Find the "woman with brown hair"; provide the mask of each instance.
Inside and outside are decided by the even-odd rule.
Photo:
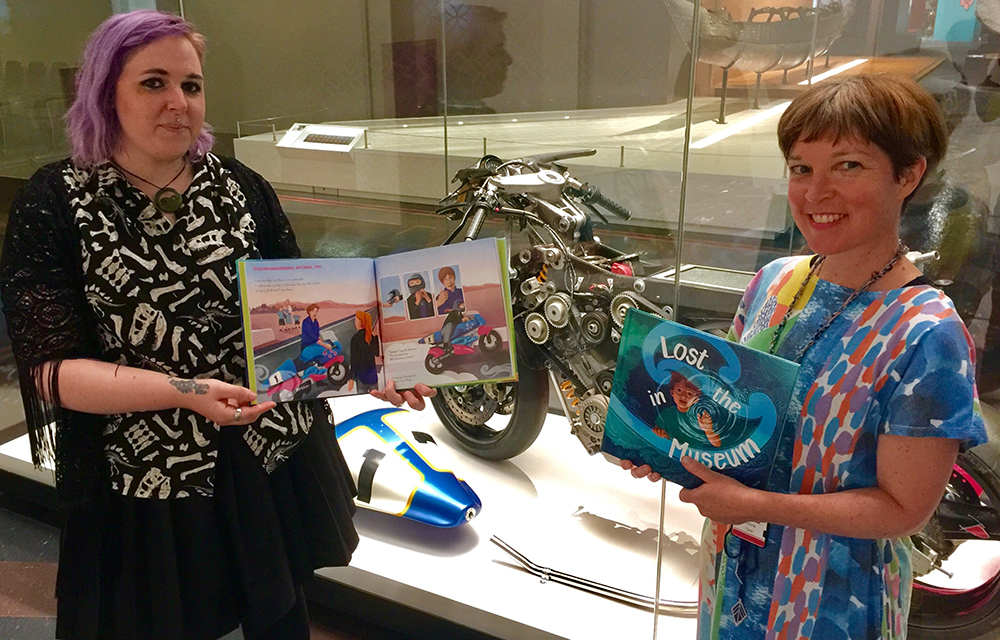
[[[764,267],[747,287],[731,329],[729,339],[800,363],[800,370],[779,449],[765,490],[751,489],[686,458],[683,464],[705,484],[679,494],[708,518],[703,536],[699,638],[780,638],[865,639],[905,637],[912,580],[910,534],[920,530],[939,504],[959,451],[986,441],[974,383],[973,344],[950,299],[929,283],[908,259],[898,234],[902,206],[946,151],[947,133],[935,100],[913,81],[886,76],[857,76],[821,82],[795,99],[780,119],[777,136],[789,170],[788,198],[793,217],[814,255],[783,258]],[[764,544],[760,547],[737,536],[754,524]],[[622,463],[636,475],[659,479],[648,467]]]

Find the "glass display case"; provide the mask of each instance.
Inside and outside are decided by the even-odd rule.
[[[75,64],[88,33],[113,11],[151,7],[182,13],[206,36],[207,121],[215,128],[217,154],[234,155],[273,184],[307,257],[371,256],[441,244],[458,223],[435,213],[438,202],[456,188],[455,174],[490,154],[503,160],[590,148],[597,153],[561,161],[579,181],[595,186],[631,212],[631,219],[594,219],[594,233],[606,246],[636,259],[646,273],[679,289],[668,305],[676,318],[709,330],[725,332],[744,286],[757,270],[774,259],[808,251],[788,212],[788,174],[774,130],[788,103],[810,85],[843,74],[880,73],[910,77],[934,94],[945,114],[950,136],[948,156],[903,210],[901,235],[910,248],[924,255],[924,273],[952,297],[975,342],[980,396],[988,422],[1000,424],[1000,55],[1000,3],[996,0],[791,0],[778,7],[770,0],[537,0],[362,0],[309,0],[284,6],[223,0],[90,0],[68,4],[47,0],[0,0],[0,221],[4,222],[15,191],[38,167],[67,155],[62,119],[72,95]],[[578,470],[601,461],[585,456],[561,417],[549,415],[540,447],[495,467],[455,450],[453,464],[497,498],[499,516],[478,520],[472,533],[440,536],[365,514],[359,523],[373,552],[360,551],[356,567],[328,572],[329,580],[413,607],[430,606],[433,615],[500,637],[600,637],[609,627],[553,623],[540,606],[558,589],[514,571],[487,541],[494,529],[523,519],[513,536],[546,538],[536,552],[605,581],[615,581],[605,557],[652,576],[658,495],[600,475],[602,484],[576,479]],[[24,426],[15,373],[5,330],[0,342],[0,472],[51,483],[25,463]],[[691,544],[700,536],[698,514],[674,502],[669,561],[678,600],[695,599]],[[1000,581],[1000,540],[965,543],[955,557],[980,554],[997,559],[995,571],[974,578],[953,567],[927,574],[927,584],[969,592]],[[346,148],[292,148],[277,144],[294,125],[329,124],[364,132]],[[549,603],[581,612],[595,608],[642,634],[652,618],[625,605],[606,608],[591,596],[569,591]],[[504,608],[453,588],[480,573],[505,584]],[[409,563],[422,575],[447,566],[439,584],[400,570]],[[499,217],[485,220],[485,233],[503,235],[510,231]],[[582,540],[571,554],[558,552],[558,540]],[[677,618],[677,633],[692,636],[693,622]],[[995,512],[998,496],[977,496]],[[616,506],[607,486],[627,497]],[[567,460],[546,469],[547,455]],[[619,555],[630,544],[638,551],[626,559]],[[653,592],[644,575],[638,589]],[[520,501],[534,516],[518,515]]]

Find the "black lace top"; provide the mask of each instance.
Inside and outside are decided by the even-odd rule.
[[[239,258],[299,257],[294,235],[269,184],[238,161],[209,156],[195,167],[194,177],[173,225],[109,163],[83,172],[67,161],[41,168],[14,201],[0,265],[0,290],[18,369],[36,465],[56,451],[56,479],[62,497],[71,500],[109,480],[113,490],[129,496],[166,498],[211,494],[218,427],[198,414],[182,409],[106,416],[83,414],[60,407],[57,384],[48,404],[36,392],[41,363],[88,357],[158,371],[181,378],[212,377],[243,385],[245,368],[235,263]],[[313,407],[290,403],[277,408],[244,432],[244,438],[265,469],[272,470],[305,438],[313,419]],[[43,427],[56,422],[54,444]]]

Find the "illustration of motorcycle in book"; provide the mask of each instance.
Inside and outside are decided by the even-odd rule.
[[[267,379],[267,394],[270,399],[284,402],[306,394],[318,384],[325,383],[338,389],[348,380],[349,373],[339,340],[332,340],[329,348],[318,343],[310,345],[304,348],[300,357],[296,359],[286,359]]]
[[[445,370],[452,359],[474,355],[476,344],[483,352],[490,353],[499,349],[503,343],[500,334],[486,323],[482,315],[474,311],[466,311],[461,307],[449,313],[444,322],[441,329],[417,341],[421,344],[432,344],[425,359],[425,366],[430,373],[437,374]]]
[[[421,383],[437,387],[510,381],[516,378],[514,334],[504,240],[484,237],[476,242],[410,251],[373,258],[324,258],[269,260],[243,260],[238,263],[247,367],[247,383],[259,401],[291,402],[357,394],[385,388],[388,380],[405,389]],[[298,333],[288,334],[277,312],[287,308],[306,311]]]

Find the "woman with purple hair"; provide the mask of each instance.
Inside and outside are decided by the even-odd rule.
[[[57,638],[217,638],[241,625],[247,639],[310,637],[302,585],[317,567],[347,564],[358,541],[352,522],[354,484],[339,449],[325,402],[253,404],[256,395],[246,387],[236,261],[245,258],[299,258],[294,235],[273,190],[261,177],[237,161],[210,154],[213,139],[204,121],[203,39],[188,22],[164,12],[138,11],[112,16],[90,36],[76,81],[76,97],[66,117],[72,158],[41,168],[18,195],[12,208],[0,266],[0,291],[17,362],[34,463],[55,462],[57,488],[66,512],[59,563]],[[405,400],[419,410],[429,389],[385,396],[397,405]]]

